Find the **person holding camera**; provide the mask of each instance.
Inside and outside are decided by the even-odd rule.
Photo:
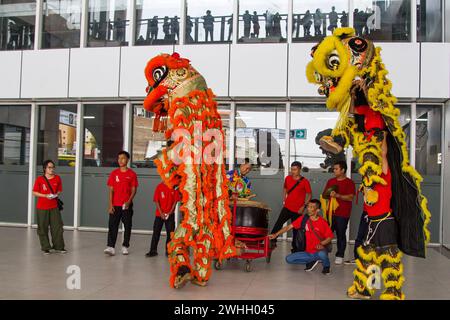
[[[40,241],[41,249],[47,256],[51,251],[62,254],[66,253],[64,240],[63,237],[63,223],[61,213],[62,208],[63,210],[63,204],[59,197],[62,192],[62,182],[60,177],[55,174],[55,163],[51,160],[46,160],[43,164],[43,175],[38,177],[34,184],[33,191],[33,195],[37,197],[37,215],[36,213],[38,227],[37,232]],[[52,244],[51,246],[48,232],[49,226],[52,240]]]

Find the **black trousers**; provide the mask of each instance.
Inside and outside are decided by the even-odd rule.
[[[166,233],[167,231],[166,244],[165,250],[167,253],[167,246],[171,239],[170,235],[175,229],[175,214],[171,214],[167,220],[164,220],[160,217],[155,217],[153,228],[153,232],[150,249],[150,252],[157,252],[157,249],[163,225],[165,225]]]
[[[336,232],[337,244],[337,248],[336,257],[339,257],[344,258],[345,251],[347,243],[346,234],[349,219],[347,218],[342,217],[338,216],[333,216],[332,219],[332,224],[331,228],[333,232]]]
[[[359,258],[357,252],[357,248],[362,245],[364,241],[368,231],[369,222],[368,220],[368,216],[366,212],[363,212],[361,216],[360,222],[356,239],[355,238],[354,253],[354,258],[357,259]]]
[[[284,207],[283,207],[277,220],[271,232],[271,234],[275,233],[282,229],[283,225],[290,219],[292,223],[302,215],[292,211],[291,211]],[[293,236],[292,247],[295,251],[296,249],[295,242],[294,240],[296,236],[298,230],[294,228],[293,231]],[[273,242],[276,242],[276,239],[274,239]]]
[[[123,222],[125,231],[124,236],[123,246],[128,248],[130,246],[129,244],[131,235],[133,211],[132,206],[125,210],[122,209],[122,207],[115,206],[114,209],[115,209],[114,213],[109,215],[109,225],[108,238],[108,242],[107,246],[114,248],[116,243],[118,232],[119,226],[121,221]]]

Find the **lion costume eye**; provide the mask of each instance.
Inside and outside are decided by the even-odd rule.
[[[314,76],[316,81],[319,83],[321,83],[323,79],[322,75],[317,72],[314,72]]]
[[[336,70],[339,67],[340,63],[340,59],[338,55],[334,53],[332,53],[328,58],[327,62],[327,66],[332,70]]]
[[[166,77],[167,73],[167,67],[165,66],[160,66],[162,67],[158,67],[153,70],[153,79],[155,82],[155,87]]]

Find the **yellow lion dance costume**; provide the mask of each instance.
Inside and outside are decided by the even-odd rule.
[[[168,246],[169,260],[171,267],[170,285],[175,288],[180,288],[189,281],[201,286],[205,286],[210,276],[212,259],[220,260],[236,256],[236,249],[231,232],[231,212],[230,212],[224,161],[223,162],[224,149],[222,123],[212,91],[208,89],[204,78],[191,66],[189,61],[175,54],[162,54],[150,60],[144,70],[148,82],[147,93],[144,103],[144,109],[155,113],[153,131],[164,131],[167,140],[172,139],[155,160],[159,174],[168,187],[172,187],[178,175],[181,179],[179,187],[182,197],[182,204],[180,209],[184,217],[176,229]],[[191,266],[189,248],[193,249],[193,262]],[[207,159],[208,153],[213,159]]]
[[[362,185],[365,211],[369,213],[369,230],[364,244],[357,250],[359,257],[356,261],[353,284],[346,293],[350,298],[369,299],[374,293],[373,279],[377,269],[383,281],[385,289],[379,299],[403,300],[405,297],[401,289],[404,281],[401,259],[403,253],[418,257],[425,257],[425,248],[430,236],[427,228],[431,215],[427,207],[427,201],[421,192],[420,186],[422,178],[409,163],[404,133],[398,120],[399,110],[394,106],[397,100],[391,93],[392,83],[386,78],[387,72],[380,56],[381,48],[374,46],[372,42],[356,36],[353,28],[339,28],[312,49],[311,55],[313,59],[307,66],[306,74],[310,83],[320,84],[319,93],[327,97],[326,105],[331,110],[339,111],[340,115],[331,137],[323,137],[319,143],[326,150],[337,153],[350,144],[360,164],[359,171],[362,177]],[[340,137],[346,142],[340,145],[335,142],[333,137]]]

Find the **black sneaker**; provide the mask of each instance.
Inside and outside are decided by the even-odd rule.
[[[51,254],[50,250],[43,250],[44,255],[50,255]]]
[[[356,260],[355,259],[352,259],[344,261],[344,265],[354,265],[356,264]]]
[[[158,253],[156,252],[149,252],[144,256],[149,257],[153,257],[158,255]]]
[[[331,267],[323,267],[322,273],[325,275],[329,275],[331,273],[330,268]]]
[[[55,253],[60,254],[65,254],[68,252],[64,249],[60,250],[54,250]]]
[[[306,264],[306,266],[304,270],[307,272],[310,272],[311,271],[318,265],[319,261],[320,260],[315,260],[317,261],[311,262]]]

